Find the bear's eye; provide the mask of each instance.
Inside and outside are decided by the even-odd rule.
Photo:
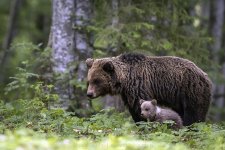
[[[148,107],[147,109],[146,107],[145,111],[149,111]]]
[[[98,79],[94,79],[93,82],[93,84],[98,84],[102,81]]]

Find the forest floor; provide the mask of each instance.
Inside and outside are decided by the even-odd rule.
[[[48,110],[39,100],[18,100],[14,102],[5,104],[3,101],[0,105],[1,122],[0,123],[0,149],[13,150],[13,149],[22,150],[30,150],[43,149],[48,150],[83,149],[104,149],[108,150],[115,149],[121,150],[122,149],[143,150],[147,149],[162,150],[186,150],[193,149],[216,150],[225,149],[225,123],[223,122],[219,124],[207,123],[198,123],[188,127],[175,131],[170,129],[171,122],[166,122],[162,124],[141,122],[138,126],[134,123],[128,113],[119,113],[112,109],[107,110],[103,110],[98,113],[87,118],[79,118],[70,113],[64,111],[59,109]]]

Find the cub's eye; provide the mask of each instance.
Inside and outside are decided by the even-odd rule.
[[[98,84],[102,81],[98,79],[94,79],[93,82],[93,84]]]
[[[147,109],[146,107],[145,111],[149,111],[148,107]]]

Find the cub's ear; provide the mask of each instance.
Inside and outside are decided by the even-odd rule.
[[[156,106],[157,104],[157,100],[155,99],[154,98],[151,102],[152,104]]]
[[[140,99],[139,102],[141,106],[142,104],[145,100],[141,99]]]
[[[89,58],[86,60],[86,64],[88,68],[88,69],[92,67],[94,60],[95,59]]]
[[[114,72],[114,66],[112,62],[110,61],[106,62],[103,66],[103,70],[108,73],[110,73]]]

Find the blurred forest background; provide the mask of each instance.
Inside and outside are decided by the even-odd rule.
[[[39,94],[49,100],[58,99],[58,103],[54,101],[46,104],[49,107],[60,107],[75,112],[79,116],[86,116],[107,107],[114,107],[120,111],[124,111],[124,107],[120,98],[116,96],[112,97],[108,96],[97,100],[89,101],[86,96],[86,75],[87,71],[85,60],[90,57],[98,58],[103,57],[115,56],[125,52],[137,52],[155,56],[171,55],[183,57],[191,60],[208,73],[214,84],[213,96],[213,100],[209,115],[209,119],[215,121],[225,120],[225,28],[225,0],[219,0],[147,0],[68,0],[1,0],[0,3],[0,75],[0,99],[5,102],[9,102],[25,98],[28,99],[34,97],[40,86],[43,91],[39,91]],[[58,94],[47,98],[45,96],[49,93]]]

